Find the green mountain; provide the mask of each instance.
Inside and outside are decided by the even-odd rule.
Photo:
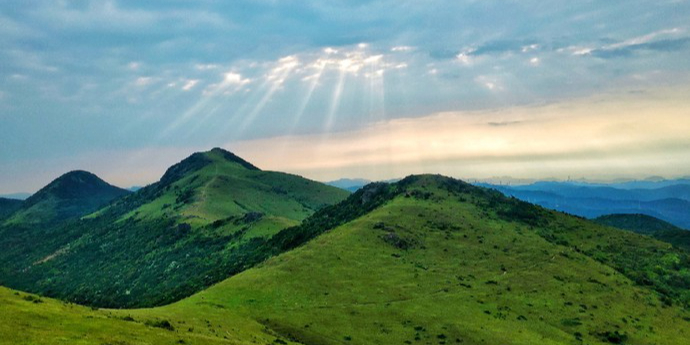
[[[0,223],[5,218],[9,216],[19,209],[22,204],[22,200],[4,198],[0,198]]]
[[[595,222],[603,225],[610,226],[650,236],[662,241],[669,243],[677,247],[690,251],[690,231],[682,229],[660,219],[646,215],[640,214],[613,214],[595,218]]]
[[[126,190],[110,185],[93,174],[85,171],[71,171],[59,177],[30,197],[22,202],[21,206],[6,222],[10,224],[31,224],[55,222],[88,214],[97,210],[113,200],[130,193]]]
[[[0,285],[96,306],[127,307],[160,305],[180,299],[250,267],[255,263],[244,259],[253,245],[285,228],[296,225],[322,207],[336,203],[347,197],[348,192],[294,175],[276,172],[263,171],[229,152],[219,149],[194,154],[168,169],[160,181],[115,201],[106,207],[79,219],[74,219],[49,227],[14,223],[0,229]]]
[[[599,225],[584,219],[544,209],[452,179],[429,175],[409,177],[395,184],[370,184],[339,204],[323,208],[301,224],[238,247],[251,249],[245,259],[261,263],[190,297],[164,307],[130,310],[94,310],[47,299],[0,289],[0,300],[4,307],[0,327],[6,343],[52,343],[78,341],[89,344],[179,343],[198,344],[221,342],[232,344],[601,344],[686,344],[690,325],[690,270],[689,254],[647,236]]]

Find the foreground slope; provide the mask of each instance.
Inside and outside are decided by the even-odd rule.
[[[95,211],[111,201],[130,193],[129,191],[110,185],[92,173],[84,171],[71,171],[59,177],[20,204],[21,205],[7,221],[7,224],[20,225],[57,222],[70,218],[78,217]]]
[[[113,343],[129,344],[142,343],[141,339],[113,333],[120,320],[130,320],[133,329],[148,330],[162,325],[160,338],[149,338],[151,343],[168,343],[169,335],[277,344],[293,341],[305,344],[686,344],[690,315],[682,284],[687,283],[688,255],[668,245],[635,233],[599,226],[586,220],[538,208],[462,182],[435,176],[413,176],[393,185],[375,184],[362,189],[337,206],[326,207],[297,227],[286,229],[254,246],[265,252],[294,248],[191,297],[164,307],[150,309],[97,311],[98,322],[113,321],[104,328]],[[58,318],[48,317],[39,328],[27,332],[50,331],[51,324],[69,339],[77,339],[79,331],[59,325]],[[15,319],[9,319],[8,332],[20,341],[30,336],[12,331]],[[43,304],[35,304],[31,312],[39,315]],[[90,339],[82,342],[98,344],[100,340]]]
[[[238,330],[238,336],[230,336],[223,334],[205,334],[198,332],[189,332],[188,328],[175,328],[163,320],[150,319],[146,322],[116,315],[109,311],[99,310],[8,289],[0,287],[0,304],[2,308],[0,315],[0,344],[6,345],[29,344],[94,344],[98,345],[159,344],[217,344],[244,345],[262,343],[271,343],[276,337],[263,332],[264,327],[257,322],[249,319],[229,316],[226,322],[233,322],[233,327]]]
[[[256,239],[267,238],[284,228],[295,225],[318,209],[337,202],[348,196],[347,192],[290,174],[263,171],[229,152],[218,148],[207,152],[196,153],[168,169],[160,181],[118,200],[107,207],[82,218],[51,227],[22,228],[15,226],[0,228],[0,284],[24,290],[90,305],[116,307],[148,306],[172,302],[251,266],[238,259],[237,247]]]

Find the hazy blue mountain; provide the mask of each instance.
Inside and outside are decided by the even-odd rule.
[[[30,193],[13,193],[9,194],[6,194],[0,195],[0,198],[12,199],[19,200],[24,200],[28,198],[33,194]]]
[[[325,184],[353,192],[357,191],[364,186],[372,182],[372,181],[366,179],[360,178],[343,178],[333,181],[325,182]]]
[[[683,183],[667,185],[665,180],[660,182],[648,182],[658,184],[658,188],[646,188],[628,189],[620,188],[618,184],[607,185],[597,184],[586,184],[567,182],[539,182],[528,185],[516,186],[500,186],[485,184],[480,185],[496,189],[507,195],[552,209],[588,218],[594,218],[610,214],[643,214],[661,219],[681,228],[690,229],[690,184]],[[642,186],[644,181],[635,181],[635,185]],[[679,182],[684,180],[674,180]]]

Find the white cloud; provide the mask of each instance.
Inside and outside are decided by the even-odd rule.
[[[220,66],[216,64],[196,64],[195,67],[195,69],[203,71],[208,70],[213,70],[219,68]]]
[[[200,80],[196,79],[190,79],[189,81],[188,79],[182,88],[182,90],[186,91],[190,91],[198,84]]]
[[[153,82],[153,78],[151,77],[140,77],[136,79],[135,84],[137,86],[141,87],[146,86],[152,83]]]
[[[223,85],[243,85],[247,84],[251,82],[251,80],[247,78],[243,78],[241,74],[233,72],[228,72],[224,74]]]
[[[396,47],[392,47],[391,50],[393,52],[409,52],[415,50],[415,48],[410,46],[394,46]]]
[[[573,55],[580,56],[589,55],[596,51],[610,51],[632,47],[652,42],[658,39],[657,38],[665,36],[678,36],[685,33],[685,30],[680,28],[659,30],[645,35],[635,37],[616,43],[604,45],[597,47],[584,47],[572,46],[567,48],[567,50],[571,51]]]
[[[23,81],[28,80],[28,77],[26,75],[22,74],[12,74],[10,77],[10,79],[17,81]]]
[[[491,91],[503,91],[504,89],[499,80],[498,77],[481,75],[475,78],[475,82],[482,86]]]
[[[539,49],[539,45],[537,44],[533,44],[525,46],[524,45],[521,49],[521,52],[525,53]]]
[[[619,43],[608,45],[601,48],[606,50],[610,49],[615,49],[627,47],[646,43],[650,42],[660,36],[674,35],[679,34],[684,31],[678,28],[674,28],[672,29],[667,29],[654,32],[641,36],[635,37]]]
[[[467,66],[471,65],[473,63],[473,59],[472,56],[468,55],[472,52],[470,50],[469,52],[465,52],[457,54],[456,57],[457,61],[458,61],[464,65]]]

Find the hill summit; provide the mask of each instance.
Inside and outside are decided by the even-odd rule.
[[[226,163],[233,163],[237,165],[237,168],[241,168],[254,171],[260,171],[260,169],[229,151],[216,147],[209,151],[195,153],[178,163],[168,168],[158,184],[165,185],[173,183],[188,174],[193,173],[211,164],[215,163],[219,164]]]
[[[14,223],[36,223],[53,222],[85,215],[94,211],[117,198],[130,193],[129,191],[111,185],[104,181],[94,174],[86,171],[78,170],[63,174],[23,202],[20,208],[8,221]]]

